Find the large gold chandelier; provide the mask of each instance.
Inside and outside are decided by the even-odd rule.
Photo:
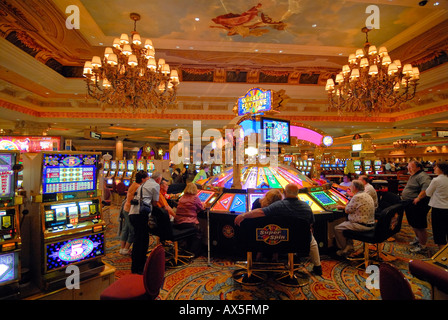
[[[406,139],[398,139],[397,141],[393,142],[393,146],[396,148],[400,149],[415,148],[418,142],[416,140]]]
[[[134,30],[130,37],[124,33],[113,41],[113,46],[106,48],[102,59],[98,56],[93,56],[92,60],[85,62],[83,74],[86,78],[88,95],[102,103],[103,107],[105,103],[118,107],[120,111],[147,112],[163,112],[171,104],[175,103],[177,87],[179,81],[177,70],[170,70],[170,66],[166,64],[164,59],[155,60],[155,51],[151,40],[147,39],[143,42],[139,34],[136,30],[136,24],[140,19],[140,15],[132,12],[129,17],[134,21]]]
[[[331,78],[327,80],[326,89],[328,95],[330,107],[337,109],[339,114],[347,112],[363,112],[368,115],[378,114],[379,112],[392,111],[398,108],[401,103],[413,99],[415,95],[419,76],[419,69],[409,64],[402,65],[400,60],[396,60],[392,61],[385,47],[377,48],[369,43],[368,38],[368,33],[371,29],[365,27],[361,29],[366,35],[366,42],[364,48],[356,50],[356,54],[350,54],[348,60],[348,64],[343,66],[342,71],[336,75],[335,79]]]

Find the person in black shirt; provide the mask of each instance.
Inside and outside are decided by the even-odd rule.
[[[288,216],[293,215],[302,218],[308,222],[309,222],[311,227],[314,223],[314,215],[309,205],[305,202],[298,199],[298,193],[299,189],[297,185],[293,184],[288,184],[285,188],[285,197],[283,200],[277,201],[266,207],[255,209],[237,216],[234,223],[239,226],[244,219],[254,218],[272,215],[284,215]],[[310,247],[310,256],[311,260],[314,265],[313,272],[318,275],[322,274],[319,252],[317,243],[312,234],[312,237]]]

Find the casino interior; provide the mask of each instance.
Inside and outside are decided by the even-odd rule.
[[[448,247],[435,244],[429,210],[426,248],[416,252],[410,242],[415,238],[400,197],[409,180],[408,163],[416,159],[432,180],[437,177],[433,165],[448,160],[448,2],[431,0],[316,0],[170,1],[97,0],[0,1],[0,180],[0,300],[86,300],[143,298],[155,300],[448,300]],[[175,229],[167,240],[154,228],[150,232],[146,277],[131,273],[132,253],[122,251],[123,214],[122,204],[139,171],[160,172],[169,185],[165,198],[174,211],[184,196],[184,189],[207,165],[207,176],[195,181],[203,208],[197,214],[201,236],[201,252],[193,255],[187,246],[198,229]],[[321,264],[317,270],[311,261],[308,242],[297,243],[297,225],[262,217],[237,225],[234,218],[246,212],[272,188],[282,191],[291,183],[299,187],[298,199],[309,205],[315,219],[311,231],[317,243]],[[348,218],[343,208],[352,200],[343,176],[353,180],[366,174],[379,199],[372,232],[343,233],[354,241],[355,253],[338,256],[334,227]],[[172,178],[175,169],[186,169],[180,182]]]

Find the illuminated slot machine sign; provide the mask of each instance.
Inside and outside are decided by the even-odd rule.
[[[96,259],[99,257],[104,256],[105,252],[105,248],[104,233],[96,233],[73,239],[54,242],[45,244],[46,255],[45,253],[45,272],[55,271],[56,270],[68,266],[66,265],[87,261],[92,259]]]
[[[13,205],[15,193],[15,177],[13,169],[15,162],[16,153],[0,153],[0,201],[5,205],[9,204]]]
[[[97,182],[97,177],[98,155],[86,154],[68,154],[57,153],[53,154],[43,154],[42,181],[43,202],[52,201],[56,201],[56,194],[64,194],[63,199],[72,199],[92,196],[96,196]]]
[[[15,252],[11,252],[7,253],[0,253],[0,286],[3,286],[15,282],[19,281],[19,255]]]
[[[222,213],[232,213],[239,214],[243,213],[247,211],[247,194],[243,193],[230,193],[224,192],[211,208],[211,212]]]
[[[95,223],[97,223],[100,218],[99,205],[99,199],[94,199],[90,200],[83,200],[76,202],[68,202],[62,203],[58,202],[44,206],[43,213],[44,211],[44,224],[46,233],[52,233],[64,231],[72,229],[78,229],[84,227],[88,227]]]

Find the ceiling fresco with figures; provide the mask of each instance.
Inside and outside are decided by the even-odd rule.
[[[94,0],[0,0],[0,113],[0,129],[5,133],[42,132],[70,137],[89,147],[96,143],[113,146],[115,137],[125,137],[136,146],[146,142],[161,144],[167,143],[171,130],[180,127],[191,128],[193,120],[201,120],[203,129],[223,127],[234,118],[233,108],[237,98],[253,87],[285,91],[289,99],[280,114],[289,120],[319,129],[335,137],[335,146],[347,147],[354,133],[369,134],[381,145],[389,145],[399,137],[408,137],[432,144],[431,132],[448,126],[448,1],[429,1],[423,7],[417,0],[324,0],[243,0],[239,1],[217,0],[110,0],[106,1]],[[84,62],[96,55],[101,56],[114,39],[124,33],[130,34],[135,26],[129,15],[134,12],[141,14],[135,28],[142,36],[153,40],[157,60],[162,58],[179,71],[180,83],[176,105],[161,114],[143,114],[121,113],[114,107],[101,105],[86,96],[86,86],[82,74]],[[371,23],[375,28],[368,33],[369,42],[378,46],[386,46],[392,58],[418,66],[421,73],[416,99],[404,104],[396,112],[369,117],[362,114],[348,114],[341,116],[329,109],[325,87],[326,80],[339,72],[350,54],[365,44],[366,37],[361,28]],[[69,5],[79,9],[79,29],[67,29],[66,22],[70,15]],[[103,133],[103,142],[83,141],[84,131],[91,128]]]

